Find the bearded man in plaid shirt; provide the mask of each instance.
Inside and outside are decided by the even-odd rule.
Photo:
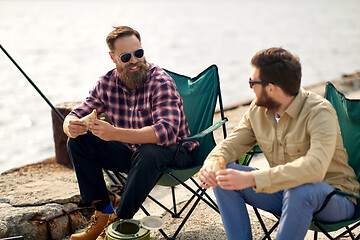
[[[131,219],[156,183],[162,171],[168,168],[180,169],[192,167],[191,152],[199,143],[189,142],[182,145],[177,160],[173,161],[177,140],[189,137],[190,133],[183,109],[182,100],[171,77],[162,69],[158,66],[147,62],[141,44],[140,34],[130,27],[122,26],[114,29],[108,36],[106,41],[110,50],[109,54],[116,67],[98,80],[86,99],[82,104],[74,109],[65,119],[63,127],[65,132],[69,138],[68,145],[68,151],[76,172],[82,201],[93,203],[96,211],[88,227],[85,232],[71,235],[71,240],[84,239],[104,239],[105,230],[107,225],[119,219]],[[102,168],[129,174],[119,207],[115,211],[110,201],[102,172]],[[98,113],[105,113],[109,118],[109,122],[92,119],[87,125],[81,118],[91,113],[95,108]]]

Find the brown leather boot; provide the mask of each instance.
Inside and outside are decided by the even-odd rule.
[[[101,233],[96,239],[97,240],[104,240],[106,236],[106,230],[109,225],[115,222],[120,220],[120,219],[116,214],[112,214],[108,217],[108,221],[106,225]]]
[[[87,228],[84,232],[78,233],[71,235],[71,240],[95,240],[104,229],[108,221],[109,217],[112,214],[105,214],[100,211],[95,211],[94,215],[92,216]]]

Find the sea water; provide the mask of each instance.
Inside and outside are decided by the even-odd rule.
[[[302,85],[306,86],[338,78],[344,73],[351,73],[360,69],[360,0],[305,0],[299,1],[277,0],[185,0],[181,1],[161,0],[141,0],[133,1],[111,0],[65,0],[37,0],[0,0],[0,43],[54,105],[59,103],[84,99],[98,78],[114,67],[109,57],[105,39],[113,26],[126,25],[133,27],[141,33],[143,46],[147,60],[167,69],[193,77],[212,64],[216,64],[219,68],[224,106],[253,98],[252,90],[248,86],[248,80],[252,70],[249,60],[258,50],[275,46],[282,46],[300,57],[303,69],[303,78]],[[0,172],[13,168],[54,156],[54,146],[50,108],[23,76],[4,54],[0,51]]]

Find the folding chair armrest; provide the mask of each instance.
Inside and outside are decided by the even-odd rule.
[[[357,199],[360,199],[360,195],[356,195],[346,192],[342,191],[338,189],[335,190],[337,195],[340,195],[345,197],[349,197]]]
[[[201,132],[189,137],[178,141],[178,142],[183,143],[181,142],[193,141],[204,137],[210,133],[214,131],[226,123],[228,120],[229,119],[225,118],[224,119],[217,122],[211,126],[206,129],[202,131]]]
[[[257,154],[262,153],[262,151],[258,145],[256,144],[253,148],[246,153],[239,159],[236,162],[239,164],[248,166],[250,163],[254,155]]]

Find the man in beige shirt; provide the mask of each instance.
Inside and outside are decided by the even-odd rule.
[[[249,219],[245,203],[276,214],[281,215],[277,239],[304,239],[314,214],[321,208],[327,195],[336,188],[353,193],[358,194],[359,186],[353,170],[348,164],[348,157],[343,145],[336,113],[330,103],[322,97],[307,91],[300,87],[301,79],[301,65],[298,58],[282,48],[270,48],[259,52],[250,60],[254,70],[249,82],[250,86],[255,93],[256,97],[236,128],[223,142],[217,145],[209,155],[199,173],[200,185],[206,189],[213,186],[228,239],[252,239]],[[356,201],[339,196],[334,195],[324,209],[314,216],[321,221],[334,222],[348,219],[353,216]],[[259,144],[271,168],[261,170],[246,166],[230,163],[236,161],[256,144]],[[212,165],[215,158],[221,158],[228,164],[226,170],[212,172]]]

